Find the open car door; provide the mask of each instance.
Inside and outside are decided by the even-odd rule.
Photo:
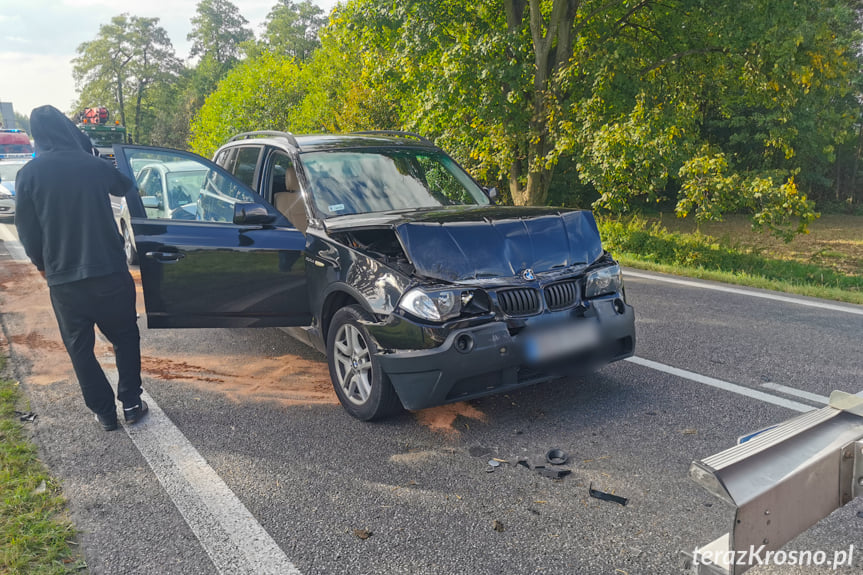
[[[126,198],[140,266],[149,328],[184,327],[255,327],[307,325],[311,320],[306,283],[304,258],[305,236],[290,224],[285,217],[253,191],[211,161],[191,153],[171,149],[126,145],[114,145],[117,168],[136,183],[136,190],[130,190]]]

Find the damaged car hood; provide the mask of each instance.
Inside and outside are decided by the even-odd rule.
[[[346,231],[352,229],[392,229],[397,235],[417,273],[423,276],[452,282],[518,276],[529,270],[535,274],[594,262],[604,254],[594,216],[589,211],[523,207],[476,207],[469,206],[405,213],[382,213],[357,215],[328,220],[326,224],[328,231]]]

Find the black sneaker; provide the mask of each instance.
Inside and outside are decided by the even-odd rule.
[[[95,418],[97,422],[101,425],[104,431],[109,431],[116,430],[118,426],[118,421],[117,416],[115,411],[113,413],[105,415],[99,414],[95,414]]]
[[[143,418],[148,411],[148,406],[145,401],[141,400],[139,404],[130,408],[124,408],[124,412],[125,422],[128,424],[134,424]]]

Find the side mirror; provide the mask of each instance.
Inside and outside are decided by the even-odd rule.
[[[157,209],[161,207],[161,202],[158,196],[143,196],[141,197],[144,208],[148,208]]]
[[[498,193],[496,187],[483,187],[483,190],[491,201],[495,204],[498,197]]]
[[[271,224],[276,220],[276,216],[270,213],[264,205],[256,203],[236,203],[234,207],[233,223],[237,225],[266,225]]]

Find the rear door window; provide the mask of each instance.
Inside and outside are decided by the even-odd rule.
[[[244,146],[238,148],[235,161],[229,170],[237,179],[251,188],[256,189],[255,183],[262,146]]]

